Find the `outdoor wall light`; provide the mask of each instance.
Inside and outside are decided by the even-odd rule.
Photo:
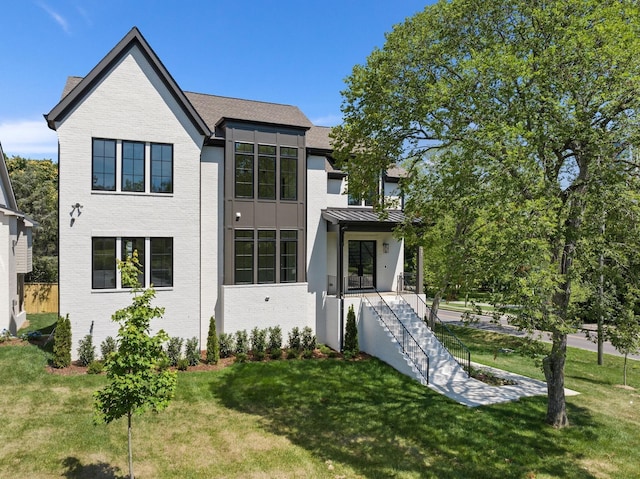
[[[241,213],[240,212],[236,212],[236,221],[239,221],[241,217]]]
[[[383,253],[389,253],[389,243],[385,242],[383,244]]]
[[[265,297],[265,302],[268,302],[270,299],[270,297],[268,296]]]

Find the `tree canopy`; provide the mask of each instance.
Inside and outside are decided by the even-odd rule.
[[[631,150],[639,142],[640,72],[640,6],[633,0],[494,0],[443,0],[395,27],[386,37],[385,47],[373,51],[364,65],[355,65],[343,94],[343,124],[333,130],[334,149],[349,174],[350,194],[363,193],[391,163],[402,162],[410,171],[402,187],[405,193],[437,208],[414,210],[414,215],[443,213],[454,196],[468,200],[480,213],[485,229],[470,254],[496,286],[496,301],[520,305],[515,322],[523,328],[550,331],[554,343],[543,361],[549,396],[546,422],[559,427],[568,424],[564,394],[564,370],[567,334],[574,330],[580,320],[575,305],[578,291],[593,291],[594,274],[588,274],[598,244],[606,244],[610,238],[599,233],[604,213],[622,206],[629,214],[619,222],[610,214],[604,220],[629,225],[639,212],[638,158]],[[467,173],[456,188],[421,189],[419,178],[430,177],[436,185],[452,174]],[[623,237],[626,253],[637,255],[637,239],[630,232]],[[438,223],[422,215],[426,223]],[[624,227],[611,228],[624,233]]]

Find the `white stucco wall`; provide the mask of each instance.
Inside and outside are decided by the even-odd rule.
[[[224,321],[223,333],[233,333],[239,330],[245,330],[249,331],[255,327],[263,329],[276,326],[280,326],[282,330],[285,344],[287,335],[292,328],[297,327],[301,329],[308,326],[315,332],[315,317],[310,313],[312,296],[308,291],[308,283],[274,284],[226,285],[221,286],[221,299]]]
[[[10,290],[11,289],[10,278],[12,277],[11,264],[13,263],[11,250],[10,223],[11,218],[1,213],[0,214],[0,331],[6,329],[11,331],[12,305]]]
[[[114,311],[130,303],[130,293],[126,290],[91,290],[91,238],[99,236],[120,237],[173,237],[173,287],[159,289],[154,304],[165,307],[165,319],[152,321],[153,329],[163,328],[171,335],[185,338],[200,337],[200,216],[200,149],[203,140],[139,51],[135,47],[57,127],[60,147],[59,173],[60,269],[60,314],[70,314],[73,338],[72,356],[77,357],[77,341],[90,332],[93,324],[94,344],[98,346],[105,336],[116,336],[117,325],[109,319]],[[147,193],[109,193],[92,191],[92,141],[93,137],[121,140],[166,143],[173,144],[173,194],[162,195]],[[74,214],[72,223],[70,215],[71,205],[78,203],[83,205],[80,215]]]

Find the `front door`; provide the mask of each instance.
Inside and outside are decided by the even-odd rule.
[[[348,243],[348,289],[352,290],[365,289],[374,289],[376,286],[376,279],[375,275],[376,267],[376,241],[368,240],[350,240]]]

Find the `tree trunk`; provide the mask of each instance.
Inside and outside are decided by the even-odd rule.
[[[429,314],[428,323],[429,328],[433,331],[434,330],[440,303],[442,295],[444,290],[440,290],[435,292],[431,306]]]
[[[129,471],[130,479],[134,479],[133,463],[132,450],[132,414],[130,410],[127,415],[128,423],[128,444],[129,466]]]
[[[564,369],[566,357],[567,339],[567,333],[554,332],[552,336],[552,349],[549,355],[543,359],[543,365],[545,376],[547,383],[548,397],[546,422],[551,425],[558,428],[564,427],[569,425],[566,408],[564,389]]]

